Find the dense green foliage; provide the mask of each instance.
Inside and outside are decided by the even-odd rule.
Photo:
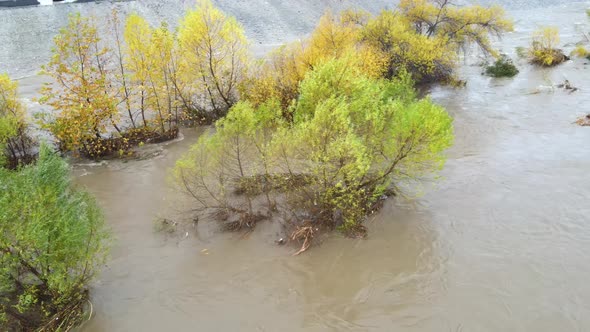
[[[412,80],[404,73],[394,80],[376,79],[368,77],[351,65],[349,57],[326,62],[307,74],[299,89],[299,99],[289,108],[290,120],[285,120],[279,101],[270,100],[257,107],[248,102],[239,103],[231,109],[227,117],[217,123],[215,132],[203,136],[187,155],[178,161],[175,171],[176,182],[197,200],[201,209],[212,208],[223,211],[222,216],[237,212],[241,216],[238,224],[247,226],[264,212],[255,208],[256,193],[265,193],[265,211],[272,211],[279,205],[289,212],[288,222],[296,225],[296,230],[340,227],[345,231],[358,232],[365,217],[382,195],[390,193],[401,182],[418,179],[440,169],[446,160],[443,153],[453,142],[452,120],[444,110],[427,99],[417,99]],[[231,196],[245,182],[249,183],[249,189],[241,200]]]
[[[87,298],[87,286],[105,260],[109,243],[109,233],[104,226],[102,214],[94,200],[90,195],[73,187],[69,175],[69,166],[47,146],[42,146],[38,162],[16,171],[0,170],[0,306],[3,322],[12,328],[35,329],[45,326],[49,330],[66,330],[79,319]]]
[[[516,67],[511,59],[505,56],[503,56],[496,60],[494,64],[486,67],[485,71],[486,75],[498,78],[501,77],[513,77],[517,75],[519,71]]]

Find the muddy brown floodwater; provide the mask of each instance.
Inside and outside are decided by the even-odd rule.
[[[175,236],[154,232],[152,221],[158,217],[185,216],[191,202],[171,189],[166,176],[176,160],[197,139],[199,129],[184,130],[184,140],[149,148],[154,156],[144,160],[124,162],[116,161],[96,165],[79,163],[73,168],[78,183],[96,195],[117,238],[111,259],[92,291],[94,318],[82,327],[83,331],[557,331],[590,331],[590,129],[572,124],[578,117],[590,111],[590,65],[579,59],[549,70],[534,68],[521,61],[517,63],[522,72],[515,79],[492,79],[480,75],[481,68],[471,65],[477,60],[472,55],[463,67],[462,74],[469,82],[466,88],[435,87],[431,91],[432,98],[446,107],[455,119],[456,142],[439,182],[425,185],[423,197],[390,200],[382,211],[368,220],[369,238],[364,240],[345,239],[337,234],[302,256],[290,257],[295,248],[275,246],[277,235],[272,225],[264,224],[247,238],[218,231],[213,225],[202,223]],[[551,24],[560,26],[563,45],[584,39],[576,29],[590,30],[590,22],[583,12],[590,3],[574,3],[561,6],[510,12],[517,19],[517,30],[497,44],[513,57],[515,47],[526,45],[533,30],[541,25]],[[581,90],[571,93],[548,87],[567,79]],[[23,90],[31,89],[25,79]]]

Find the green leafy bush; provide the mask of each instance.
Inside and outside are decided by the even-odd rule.
[[[0,310],[5,313],[5,324],[12,329],[36,330],[43,326],[47,330],[68,330],[79,322],[88,295],[87,286],[105,261],[109,242],[109,233],[104,225],[102,214],[93,198],[88,194],[73,187],[70,178],[68,165],[47,146],[42,146],[38,162],[16,171],[0,169]]]
[[[181,188],[195,198],[199,209],[216,209],[226,222],[236,215],[233,228],[252,227],[263,213],[275,211],[278,205],[288,217],[286,222],[294,227],[290,238],[303,242],[303,251],[317,230],[338,228],[349,234],[363,234],[362,223],[383,195],[391,194],[400,183],[419,179],[441,169],[445,161],[444,151],[453,143],[452,120],[445,110],[428,99],[417,99],[412,80],[404,73],[394,80],[368,78],[348,63],[349,58],[327,61],[309,73],[300,85],[299,98],[288,110],[290,121],[285,120],[279,101],[270,101],[257,107],[247,102],[240,102],[230,110],[227,117],[217,123],[215,133],[204,135],[176,165],[174,176]],[[249,188],[240,200],[235,197],[236,187],[247,182]],[[264,193],[261,201],[267,204],[258,205],[256,196],[252,192]],[[266,205],[266,209],[256,208]]]
[[[501,77],[513,77],[517,75],[519,71],[516,67],[511,59],[505,56],[501,56],[493,65],[487,66],[485,71],[486,75],[498,78]]]

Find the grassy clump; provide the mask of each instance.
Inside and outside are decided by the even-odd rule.
[[[513,77],[517,75],[519,71],[516,67],[511,59],[505,56],[503,56],[496,60],[494,64],[486,67],[485,74],[489,76],[498,78],[501,77]]]

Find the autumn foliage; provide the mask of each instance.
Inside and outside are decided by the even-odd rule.
[[[490,36],[498,36],[512,29],[512,22],[506,18],[504,11],[499,7],[484,8],[479,6],[457,7],[445,0],[428,1],[424,0],[403,0],[396,9],[383,11],[376,16],[360,11],[348,10],[337,16],[329,12],[322,17],[318,25],[309,38],[282,47],[272,53],[267,60],[254,67],[249,78],[242,88],[243,97],[255,104],[259,104],[269,96],[279,99],[284,107],[290,105],[297,97],[297,88],[307,73],[323,62],[350,54],[355,54],[359,60],[352,64],[368,76],[375,77],[393,78],[401,72],[408,72],[416,82],[451,82],[455,80],[454,72],[460,53],[469,51],[471,45],[475,45],[486,55],[497,57],[497,52],[492,48]]]
[[[292,122],[292,105],[299,97],[299,86],[309,73],[325,62],[346,57],[352,70],[356,70],[371,78],[394,78],[406,72],[417,82],[450,82],[455,79],[454,70],[460,54],[474,44],[487,55],[498,56],[491,45],[490,36],[498,36],[513,27],[500,7],[456,6],[447,0],[402,0],[395,9],[383,11],[375,16],[361,11],[349,10],[338,14],[326,13],[308,38],[280,47],[263,60],[252,61],[243,28],[235,19],[215,8],[210,0],[198,0],[195,8],[187,12],[176,31],[171,31],[165,23],[154,27],[138,14],[131,14],[122,23],[115,11],[105,32],[98,28],[96,19],[72,15],[67,26],[56,36],[52,60],[42,69],[55,81],[44,88],[42,101],[56,110],[44,120],[44,126],[54,134],[63,150],[73,150],[94,158],[116,153],[126,153],[136,142],[173,138],[181,122],[208,123],[220,118],[241,99],[258,106],[271,99],[280,103],[283,117]]]
[[[534,32],[531,45],[528,51],[528,56],[531,63],[546,67],[550,67],[555,66],[569,59],[563,52],[562,50],[557,48],[560,40],[558,27],[543,27]]]
[[[196,9],[189,11],[182,21],[178,32],[179,50],[182,54],[179,64],[181,71],[180,80],[184,82],[181,92],[188,109],[193,109],[203,116],[211,113],[209,117],[218,118],[224,115],[238,100],[237,88],[243,77],[249,61],[249,46],[242,27],[233,17],[229,17],[213,6],[210,0],[198,0]]]
[[[71,16],[68,25],[62,29],[54,41],[53,55],[49,63],[43,67],[43,72],[49,75],[55,80],[55,84],[46,84],[42,91],[43,96],[40,101],[50,106],[56,110],[52,118],[44,122],[45,127],[51,131],[59,142],[61,150],[81,150],[87,155],[92,156],[98,154],[103,147],[91,145],[91,139],[99,139],[110,132],[111,127],[119,130],[116,125],[119,117],[116,100],[109,70],[109,50],[102,42],[95,22],[91,19],[84,18],[79,14]]]
[[[17,166],[31,162],[34,158],[32,149],[33,141],[28,133],[28,124],[26,118],[24,106],[19,100],[17,92],[17,83],[13,81],[5,74],[0,74],[0,167],[16,168]]]
[[[114,154],[126,154],[134,144],[150,141],[159,141],[177,137],[179,123],[186,121],[210,122],[222,116],[239,99],[237,89],[248,64],[248,45],[241,27],[234,18],[225,16],[207,0],[198,2],[195,10],[189,12],[177,33],[170,31],[165,23],[155,28],[137,14],[129,15],[123,25],[115,11],[109,20],[108,33],[99,29],[95,18],[74,14],[55,39],[52,60],[43,67],[43,72],[54,80],[43,88],[41,102],[51,106],[55,111],[45,116],[42,123],[56,138],[62,151],[73,151],[95,159]],[[104,32],[111,35],[104,39]]]
[[[280,218],[290,230],[288,238],[301,244],[300,252],[306,250],[317,233],[323,230],[339,229],[352,236],[364,235],[363,222],[368,214],[377,209],[381,199],[397,192],[400,185],[430,176],[443,166],[445,159],[444,152],[453,142],[452,120],[444,110],[427,99],[418,99],[413,84],[427,82],[449,82],[455,79],[454,70],[460,54],[475,45],[488,56],[498,56],[489,39],[513,28],[500,7],[456,7],[448,1],[402,0],[396,9],[383,11],[375,16],[359,11],[348,10],[339,14],[326,13],[308,38],[278,48],[266,58],[247,67],[247,74],[239,86],[241,101],[230,108],[226,117],[216,123],[215,130],[204,135],[176,165],[174,176],[179,187],[195,199],[198,211],[210,211],[223,222],[226,229],[252,229],[261,218]]]

